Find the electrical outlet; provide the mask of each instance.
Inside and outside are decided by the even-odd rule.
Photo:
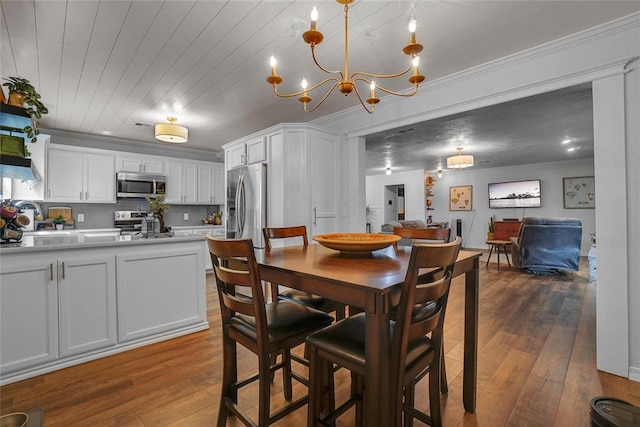
[[[189,219],[189,213],[184,213],[183,215],[183,219],[186,221],[190,220]]]
[[[78,214],[77,218],[78,222],[84,222],[85,220],[85,215],[83,214]]]

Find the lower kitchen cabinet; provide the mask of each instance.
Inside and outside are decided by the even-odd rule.
[[[13,265],[4,262],[0,272],[1,288],[0,311],[1,327],[0,369],[4,372],[36,365],[55,359],[116,344],[115,256],[111,256],[92,258],[72,257],[61,259],[31,256],[29,264]]]
[[[186,248],[179,250],[158,249],[145,250],[141,253],[122,255],[117,255],[117,280],[119,335],[120,341],[128,341],[142,338],[196,323],[206,321],[206,292],[204,276],[204,261],[203,252],[197,248]]]
[[[164,239],[94,245],[79,249],[82,244],[55,246],[29,251],[28,248],[2,249],[2,262],[0,266],[0,385],[6,384],[148,344],[208,328],[206,313],[205,256],[202,238]]]
[[[69,257],[58,261],[58,295],[60,318],[59,332],[60,356],[68,356],[113,345],[117,343],[116,296],[115,271],[115,258],[112,254],[104,257],[86,258]]]
[[[40,261],[30,259],[28,263],[10,266],[4,258],[0,270],[0,369],[3,373],[44,363],[58,358],[58,337],[57,262],[44,260]]]

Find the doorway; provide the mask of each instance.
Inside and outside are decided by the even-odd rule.
[[[384,199],[385,203],[384,208],[384,223],[388,223],[391,221],[399,221],[405,219],[405,200],[404,196],[405,192],[405,184],[400,184],[398,185],[386,185]]]

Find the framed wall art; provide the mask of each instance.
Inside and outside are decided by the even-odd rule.
[[[595,209],[595,181],[594,176],[589,176],[585,177],[575,177],[563,178],[563,204],[565,209]]]
[[[450,187],[449,198],[449,211],[472,211],[472,185],[467,186],[456,186]]]

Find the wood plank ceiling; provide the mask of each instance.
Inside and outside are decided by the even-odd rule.
[[[51,112],[42,120],[44,128],[131,139],[144,144],[158,143],[153,136],[152,125],[174,114],[190,131],[188,147],[216,151],[225,143],[280,122],[304,122],[356,105],[353,97],[332,96],[314,114],[303,114],[299,101],[276,99],[265,79],[269,72],[268,59],[273,53],[279,60],[278,71],[285,79],[282,91],[296,91],[302,77],[314,82],[323,77],[311,61],[307,46],[299,37],[308,27],[308,16],[313,3],[306,1],[59,1],[2,1],[0,28],[1,47],[0,76],[25,76],[37,87]],[[640,2],[612,1],[506,1],[361,1],[350,8],[350,68],[385,73],[405,68],[407,59],[399,50],[408,42],[407,23],[412,15],[418,22],[417,40],[425,45],[421,69],[429,81],[624,16],[640,9]],[[320,17],[318,26],[326,38],[316,51],[327,68],[341,68],[344,44],[342,7],[334,2],[317,2]],[[404,77],[391,89],[407,88]]]

